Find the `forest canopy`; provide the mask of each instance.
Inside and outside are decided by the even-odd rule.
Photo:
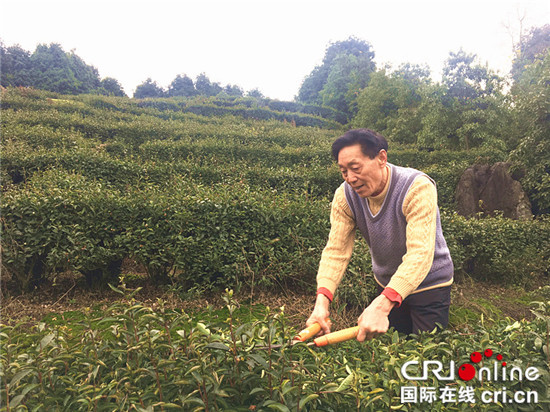
[[[116,96],[127,96],[119,81],[111,77],[100,78],[98,70],[94,67],[85,63],[74,51],[65,52],[60,44],[54,43],[49,45],[39,44],[33,54],[17,45],[7,47],[0,41],[0,71],[2,87],[29,87],[64,94],[96,94]],[[194,81],[185,74],[176,76],[167,89],[163,88],[150,78],[138,85],[134,93],[133,98],[189,97],[198,96],[215,96],[221,93],[230,96],[244,97],[245,93],[242,88],[236,85],[221,86],[218,82],[212,82],[205,73],[200,73]],[[264,97],[258,90],[254,89],[248,92],[246,96],[255,97]]]

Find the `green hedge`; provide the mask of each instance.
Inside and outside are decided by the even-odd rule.
[[[2,243],[3,263],[16,278],[19,288],[24,289],[59,270],[83,271],[90,278],[117,274],[121,258],[130,257],[144,263],[152,277],[181,276],[184,282],[202,284],[234,284],[242,281],[267,283],[302,280],[311,285],[328,232],[329,203],[342,178],[330,157],[330,144],[340,132],[306,127],[296,127],[273,120],[261,121],[233,117],[204,117],[160,108],[142,107],[128,99],[87,96],[68,97],[31,91],[10,90],[3,92],[2,153]],[[467,220],[444,211],[443,222],[457,271],[479,278],[524,284],[534,274],[548,274],[548,220],[541,219],[531,222],[513,222],[497,219]],[[455,186],[464,169],[475,162],[492,162],[503,160],[498,152],[485,151],[465,152],[420,151],[406,147],[397,147],[389,152],[391,163],[418,168],[429,174],[437,182],[440,208],[445,211],[453,210]],[[360,285],[369,266],[366,256],[357,256],[350,267],[350,277]],[[180,107],[188,102],[174,100]]]
[[[228,115],[241,117],[245,119],[270,120],[273,119],[281,121],[292,122],[297,126],[303,126],[338,129],[343,126],[339,123],[318,117],[299,113],[292,113],[278,112],[263,108],[229,107],[222,107],[214,105],[210,106],[203,104],[198,105],[187,105],[181,110],[203,116],[212,117],[222,117]]]
[[[222,310],[188,313],[167,308],[161,300],[155,309],[135,299],[135,292],[125,289],[125,299],[105,308],[53,314],[29,327],[28,322],[13,326],[0,325],[3,344],[0,348],[2,385],[0,391],[6,410],[50,410],[88,411],[93,410],[145,411],[149,410],[300,411],[358,411],[372,412],[397,410],[413,412],[432,411],[548,411],[549,393],[547,319],[550,314],[550,307],[541,304],[537,310],[540,317],[531,322],[498,321],[490,326],[479,324],[462,333],[447,330],[437,334],[424,333],[409,338],[392,331],[362,343],[352,340],[331,346],[310,348],[302,344],[291,346],[292,338],[297,332],[283,312],[237,304],[230,291],[223,296],[228,305]],[[471,364],[470,356],[474,351],[484,353],[487,348],[492,351],[491,359],[486,356],[476,367],[497,368],[495,357],[500,353],[508,365],[508,377],[512,368],[520,369],[522,378],[515,372],[512,379],[481,379],[478,372],[472,380],[462,381],[456,372],[462,364]],[[440,361],[446,378],[453,371],[451,381],[441,381],[430,371],[424,381],[407,379],[401,371],[407,361]],[[407,402],[402,395],[402,388],[431,389],[435,396],[430,400]],[[511,401],[516,392],[529,402],[502,402],[503,390]],[[528,366],[538,374],[536,379],[525,379]],[[469,388],[472,399],[462,396]],[[411,365],[407,370],[412,374],[418,371]],[[444,389],[450,397],[442,397]]]
[[[207,188],[179,181],[165,191],[152,187],[141,190],[135,189],[126,193],[103,187],[100,181],[93,182],[77,175],[65,174],[52,170],[36,177],[22,189],[6,191],[2,208],[2,241],[3,263],[21,289],[27,289],[44,277],[54,275],[57,271],[70,269],[86,273],[100,269],[103,273],[115,262],[124,257],[132,257],[147,267],[151,276],[160,278],[176,274],[180,280],[194,284],[217,286],[241,281],[271,284],[275,281],[309,279],[313,276],[322,245],[318,240],[326,236],[328,220],[319,218],[327,215],[328,205],[324,202],[309,202],[301,197],[270,192],[251,192],[247,186],[229,188],[223,185]]]
[[[461,217],[455,214],[442,213],[442,223],[446,238],[449,243],[455,267],[477,279],[503,284],[529,285],[542,275],[550,277],[550,219],[546,217],[530,221],[521,221],[500,217],[474,219]]]
[[[53,276],[60,270],[80,271],[90,276],[94,273],[108,277],[111,269],[123,258],[130,257],[145,265],[153,278],[164,279],[172,275],[187,284],[215,287],[243,282],[268,285],[287,282],[313,286],[320,254],[328,236],[330,207],[328,199],[316,199],[303,194],[281,193],[271,190],[253,192],[247,184],[217,184],[206,187],[184,180],[173,181],[168,187],[148,186],[121,191],[81,176],[53,170],[36,176],[23,187],[5,191],[2,207],[2,242],[3,264],[13,276],[20,289],[27,289],[44,277]],[[529,222],[511,221],[503,218],[469,219],[443,212],[442,223],[457,272],[465,272],[477,279],[497,281],[508,284],[527,284],[535,276],[548,275],[550,268],[550,222],[547,218]],[[368,257],[357,253],[351,266],[352,277],[368,270]]]
[[[52,168],[77,172],[91,179],[96,179],[117,187],[140,185],[144,182],[162,185],[173,179],[190,179],[200,184],[244,182],[259,190],[267,188],[283,192],[301,193],[331,199],[334,192],[342,180],[337,168],[322,150],[289,147],[277,149],[267,144],[249,145],[238,145],[213,140],[197,143],[162,141],[155,141],[141,145],[139,157],[126,157],[125,145],[107,144],[101,150],[82,147],[40,148],[34,149],[25,144],[12,144],[8,142],[3,149],[2,169],[10,176],[13,183],[18,183],[32,177],[35,172]],[[435,179],[438,189],[438,200],[441,208],[454,210],[456,186],[463,172],[469,165],[465,162],[428,166],[422,170]]]

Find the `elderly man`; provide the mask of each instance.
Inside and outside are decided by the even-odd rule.
[[[356,229],[361,233],[369,246],[375,280],[378,284],[379,294],[362,313],[358,320],[359,331],[357,337],[359,341],[372,338],[387,331],[390,326],[403,333],[410,334],[447,326],[450,301],[450,290],[453,279],[453,265],[447,245],[442,233],[435,182],[425,174],[415,169],[400,167],[387,162],[388,144],[384,137],[369,129],[357,129],[349,131],[337,139],[332,145],[332,155],[339,165],[344,181],[335,193],[331,209],[331,229],[328,241],[323,251],[317,276],[317,296],[314,309],[306,324],[320,323],[323,333],[330,333],[330,325],[328,321],[330,303],[345,271],[352,254]]]

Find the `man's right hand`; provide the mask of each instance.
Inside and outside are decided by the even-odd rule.
[[[309,318],[306,322],[306,327],[308,327],[315,323],[319,323],[321,326],[321,331],[318,335],[328,334],[331,330],[330,331],[331,324],[329,318],[329,310],[330,300],[326,296],[322,294],[318,294],[316,300],[315,306],[312,313]]]

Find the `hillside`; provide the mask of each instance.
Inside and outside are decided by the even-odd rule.
[[[288,283],[311,287],[320,254],[327,236],[329,203],[342,178],[330,157],[330,144],[345,129],[333,121],[301,112],[275,110],[236,100],[158,99],[136,100],[86,95],[66,96],[26,89],[7,89],[2,95],[2,144],[3,226],[3,264],[18,289],[27,290],[65,270],[83,273],[90,284],[117,278],[122,260],[130,259],[145,267],[151,279],[177,281],[196,287],[211,289],[224,286]],[[463,169],[476,162],[493,163],[502,160],[500,152],[490,150],[462,151],[420,151],[413,146],[391,145],[389,154],[390,162],[423,170],[437,181],[443,220],[457,271],[484,280],[505,279],[507,283],[524,285],[548,273],[548,219],[518,222],[497,218],[480,221],[463,219],[454,213],[454,189]],[[350,272],[358,275],[369,271],[368,259],[359,257],[351,263]]]

